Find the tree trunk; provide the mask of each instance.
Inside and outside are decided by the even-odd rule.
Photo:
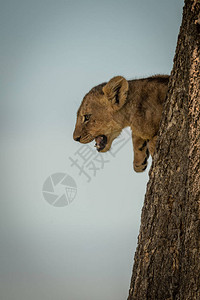
[[[138,239],[138,246],[136,251],[128,300],[185,300],[200,300],[200,0],[185,0],[182,24],[180,30],[174,62],[169,84],[169,89],[161,123],[157,147],[152,166],[149,174],[150,176],[142,212],[140,232]]]

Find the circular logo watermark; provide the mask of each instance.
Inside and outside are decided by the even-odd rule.
[[[77,193],[77,186],[75,180],[69,175],[65,173],[55,173],[51,175],[44,182],[42,191],[44,199],[51,205],[57,207],[62,207],[66,206],[72,202],[75,198]]]

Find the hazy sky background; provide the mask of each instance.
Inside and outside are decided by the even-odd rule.
[[[108,80],[113,76],[122,75],[128,79],[155,74],[169,74],[172,68],[175,49],[181,20],[183,1],[174,0],[90,1],[5,0],[0,2],[0,58],[1,106],[0,110],[1,152],[1,178],[0,255],[0,300],[103,300],[121,300],[127,298],[140,221],[140,217],[148,176],[148,170],[142,174],[134,173],[132,167],[133,155],[131,139],[114,157],[108,155],[103,157],[109,161],[94,176],[93,171],[88,169],[92,181],[88,183],[85,174],[79,175],[78,167],[72,166],[69,157],[76,158],[75,152],[81,147],[72,138],[76,117],[76,112],[83,97],[93,86]],[[77,185],[77,195],[72,203],[64,207],[54,207],[45,200],[42,193],[43,184],[50,175],[59,172],[66,173],[73,177]],[[113,152],[118,146],[113,145]]]

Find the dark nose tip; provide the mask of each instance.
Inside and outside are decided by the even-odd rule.
[[[80,142],[81,136],[77,137],[76,136],[75,141],[76,141]]]
[[[73,133],[73,139],[76,141],[80,142],[81,136],[79,130],[77,130],[75,129]]]

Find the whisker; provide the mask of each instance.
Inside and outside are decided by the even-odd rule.
[[[93,137],[89,134],[85,135],[81,140],[83,142],[88,142],[92,141]]]

